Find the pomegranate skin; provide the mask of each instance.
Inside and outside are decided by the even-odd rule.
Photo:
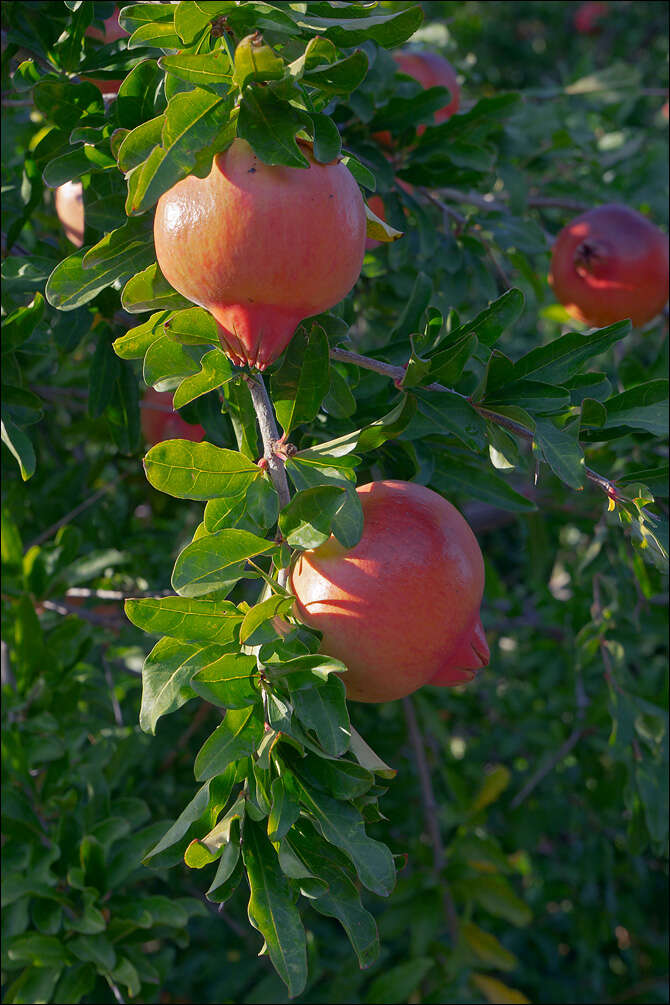
[[[172,393],[168,392],[160,392],[150,387],[145,393],[142,400],[141,417],[141,426],[144,439],[148,446],[152,446],[160,442],[171,439],[182,439],[200,443],[205,437],[205,430],[200,424],[188,424],[173,407]]]
[[[590,210],[573,220],[560,232],[554,244],[549,279],[557,298],[572,316],[594,327],[601,327],[629,317],[637,328],[653,319],[663,308],[668,298],[668,238],[644,216],[624,205],[608,204]]]
[[[398,68],[403,73],[412,77],[426,89],[437,86],[447,87],[451,95],[449,103],[434,113],[434,123],[439,124],[447,120],[460,108],[460,89],[455,71],[451,64],[442,56],[431,51],[412,52],[404,50],[399,50],[391,54]],[[393,138],[389,131],[374,133],[374,137],[382,146],[393,147]],[[426,126],[422,124],[416,130],[419,137],[425,132]]]
[[[85,30],[85,35],[107,44],[129,36],[129,32],[121,27],[118,20],[120,8],[116,7],[113,15],[103,21],[104,31],[91,25]],[[122,83],[122,79],[107,80],[87,77],[80,78],[95,85],[105,95],[113,95],[117,94]]]
[[[77,247],[81,247],[83,243],[85,220],[83,197],[83,188],[81,182],[69,181],[54,190],[54,204],[57,215],[63,226],[67,239]]]
[[[607,3],[594,1],[584,3],[575,11],[574,18],[574,26],[578,33],[583,34],[597,34],[601,27],[600,21],[608,16],[609,12],[609,7]]]
[[[479,616],[484,584],[484,563],[476,538],[461,514],[437,493],[414,483],[389,480],[370,483],[357,489],[364,513],[364,532],[358,544],[348,551],[331,537],[323,546],[300,555],[291,573],[290,586],[297,599],[296,612],[303,622],[323,633],[322,651],[343,661],[349,669],[343,676],[349,699],[365,702],[383,702],[406,696],[425,684],[452,685],[471,680],[479,668],[488,664],[489,654]]]
[[[210,174],[204,180],[189,175],[160,198],[155,215],[154,236],[158,264],[169,283],[189,300],[209,310],[219,324],[222,347],[234,363],[264,369],[284,351],[301,319],[329,310],[351,290],[359,275],[364,254],[366,223],[364,202],[356,182],[342,163],[320,164],[314,161],[308,148],[302,148],[311,165],[308,169],[264,165],[245,140],[238,139],[223,153],[215,156]]]

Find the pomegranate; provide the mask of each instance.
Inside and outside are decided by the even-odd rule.
[[[119,8],[117,7],[112,15],[104,20],[104,31],[91,25],[85,30],[85,35],[107,44],[129,36],[128,32],[120,26],[118,19],[119,15]],[[95,85],[104,94],[117,94],[123,80],[108,80],[86,77],[80,78]]]
[[[434,52],[399,50],[391,54],[401,72],[412,77],[426,89],[437,86],[446,87],[450,93],[450,102],[434,114],[434,120],[436,124],[446,121],[458,110],[460,103],[460,89],[454,68],[444,57]],[[373,135],[381,145],[388,147],[394,145],[390,131],[383,131]],[[426,126],[421,124],[416,131],[419,136],[425,132]]]
[[[169,283],[192,302],[207,308],[218,322],[222,347],[236,365],[248,365],[263,370],[284,351],[301,319],[329,310],[349,292],[359,275],[364,253],[366,224],[364,202],[356,182],[343,164],[335,162],[325,165],[315,161],[308,146],[302,145],[310,167],[306,169],[264,165],[247,142],[237,138],[225,152],[215,156],[210,174],[204,180],[190,175],[160,197],[155,215],[154,236],[158,264]]]
[[[205,429],[200,425],[190,424],[185,421],[178,412],[173,409],[172,396],[171,392],[160,392],[150,387],[143,396],[141,412],[141,422],[142,432],[147,445],[152,446],[165,440],[174,439],[182,439],[199,442],[205,438]]]
[[[592,209],[577,217],[560,232],[554,244],[549,279],[557,298],[572,316],[592,326],[601,327],[629,317],[637,328],[648,322],[660,312],[668,299],[668,238],[652,223],[639,213],[623,205],[609,204]]]
[[[489,660],[489,652],[479,614],[484,584],[484,563],[476,538],[460,513],[440,495],[418,484],[389,480],[370,483],[357,489],[364,513],[364,529],[360,542],[348,551],[332,537],[318,548],[301,554],[291,571],[290,584],[296,599],[296,612],[303,622],[323,633],[322,651],[343,661],[349,669],[343,676],[349,698],[365,702],[380,702],[401,698],[428,683],[449,686],[469,681]]]
[[[79,248],[83,245],[84,230],[85,222],[82,184],[78,181],[68,181],[56,189],[54,193],[54,204],[57,215],[63,226],[65,234],[69,241]]]
[[[600,22],[609,14],[609,7],[607,3],[603,2],[597,2],[588,2],[581,4],[574,14],[574,26],[578,33],[583,34],[596,34],[601,28]]]

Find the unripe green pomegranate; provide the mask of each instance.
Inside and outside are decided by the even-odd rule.
[[[296,612],[303,622],[323,633],[321,651],[343,661],[349,669],[343,676],[349,698],[365,702],[382,702],[406,696],[426,684],[455,685],[471,680],[478,669],[489,664],[489,652],[479,614],[484,584],[484,563],[476,538],[461,514],[439,494],[415,483],[389,480],[372,482],[357,489],[364,515],[364,533],[355,548],[346,549],[332,537],[324,545],[301,554],[291,572],[290,586],[297,599]]]
[[[326,311],[346,296],[359,276],[364,253],[366,223],[364,203],[359,188],[347,168],[341,163],[320,164],[314,160],[309,147],[303,146],[309,169],[264,165],[247,142],[237,138],[225,152],[215,156],[210,174],[204,180],[190,175],[160,197],[155,215],[154,236],[158,264],[169,283],[189,300],[209,310],[219,324],[222,347],[236,365],[248,365],[263,370],[284,351],[301,319]]]

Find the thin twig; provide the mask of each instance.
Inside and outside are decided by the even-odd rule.
[[[110,617],[98,614],[83,607],[70,605],[61,601],[47,600],[42,600],[41,606],[62,616],[68,616],[73,614],[97,626],[102,626],[110,628],[119,627],[123,624],[123,619],[114,615]]]
[[[89,497],[36,537],[28,546],[29,549],[38,545],[47,540],[58,530],[92,505],[108,492],[117,488],[120,481],[127,477],[129,473],[127,472],[119,475],[115,481],[107,483]]]
[[[121,708],[114,689],[114,681],[108,664],[103,654],[102,661],[105,677],[110,693],[112,707],[115,721],[117,726],[123,727],[123,718]]]
[[[451,388],[434,382],[421,387],[425,390],[451,394],[469,402],[476,411],[485,419],[513,433],[531,444],[535,438],[533,432],[517,422],[490,410]],[[370,370],[389,377],[399,386],[405,375],[405,368],[394,366],[344,349],[332,348],[329,357],[338,361],[355,365],[361,368]],[[615,499],[619,496],[615,484],[604,476],[585,466],[584,471],[587,478],[607,494],[609,498]]]
[[[441,889],[445,918],[452,942],[455,946],[458,939],[459,928],[457,915],[449,887],[442,874],[445,863],[445,852],[437,816],[437,807],[422,737],[411,697],[407,696],[402,699],[405,717],[418,771],[426,827],[430,837],[433,850],[433,870]]]

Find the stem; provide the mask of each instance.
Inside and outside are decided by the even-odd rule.
[[[63,526],[68,523],[86,509],[92,505],[107,492],[117,488],[119,482],[128,476],[128,472],[119,475],[116,481],[107,483],[63,517],[40,534],[28,545],[29,549],[44,542]]]
[[[437,804],[433,791],[429,767],[427,761],[422,737],[411,698],[407,696],[402,699],[404,712],[418,772],[426,827],[430,837],[433,849],[433,870],[442,891],[443,906],[445,917],[453,946],[458,942],[458,919],[449,887],[441,873],[445,863],[445,853],[437,815]]]
[[[455,395],[470,402],[473,408],[485,419],[511,432],[528,442],[534,442],[534,434],[523,425],[473,402],[465,395],[438,383],[423,385],[423,390],[435,391]],[[342,349],[330,349],[331,358],[382,374],[391,378],[396,384],[400,382],[406,373],[402,367],[398,367]],[[611,498],[618,498],[619,494],[614,483],[604,476],[585,466],[584,471],[587,478],[601,489]]]
[[[279,497],[280,510],[290,503],[290,492],[283,458],[276,453],[275,447],[280,438],[271,401],[261,375],[246,377],[258,423],[264,448],[264,457],[267,462],[268,472]],[[278,574],[278,580],[281,586],[285,587],[287,579],[287,569],[281,569]]]

